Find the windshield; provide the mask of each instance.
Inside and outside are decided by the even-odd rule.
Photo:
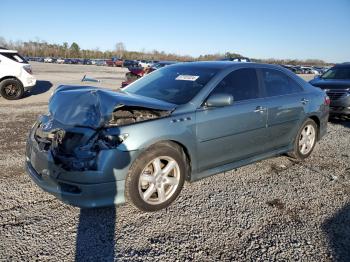
[[[321,76],[321,78],[326,79],[339,79],[345,80],[343,79],[350,80],[350,67],[340,67],[338,68],[332,68],[330,69]]]
[[[178,105],[188,103],[212,78],[219,70],[218,68],[211,68],[200,66],[194,66],[190,64],[186,65],[182,64],[182,65],[169,66],[159,69],[135,82],[125,89],[126,92],[161,100]]]

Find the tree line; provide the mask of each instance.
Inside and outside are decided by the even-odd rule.
[[[186,55],[180,55],[157,50],[149,51],[141,50],[143,51],[130,51],[126,49],[124,43],[120,42],[116,43],[114,50],[101,51],[97,48],[93,49],[81,49],[78,43],[74,42],[70,44],[68,42],[64,42],[61,44],[50,43],[38,39],[29,41],[8,41],[4,38],[0,36],[0,47],[17,50],[25,56],[36,57],[51,57],[74,58],[105,59],[109,59],[112,57],[118,57],[123,59],[138,60],[153,60],[200,61],[217,60],[225,58],[235,58],[244,57],[240,54],[231,52],[201,55],[197,57]],[[272,58],[268,59],[259,59],[251,58],[252,61],[257,62],[275,64],[306,65],[310,65],[321,66],[330,64],[322,60],[318,59],[308,59],[304,60],[292,59],[276,59]]]

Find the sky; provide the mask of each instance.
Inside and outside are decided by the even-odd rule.
[[[0,35],[7,40],[44,40],[51,43],[76,42],[84,49],[95,48],[102,50],[114,50],[116,42],[123,42],[127,50],[138,51],[149,51],[156,50],[185,55],[198,56],[202,54],[233,52],[254,58],[320,59],[330,62],[339,62],[350,61],[350,0],[207,0],[144,0],[114,1],[70,0],[50,1],[30,0],[0,0]]]

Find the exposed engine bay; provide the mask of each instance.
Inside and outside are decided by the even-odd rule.
[[[168,111],[157,110],[135,107],[122,107],[113,112],[112,117],[112,118],[109,123],[110,125],[114,126],[118,126],[130,124],[159,118],[163,117],[168,116],[170,112]]]
[[[42,116],[36,129],[34,136],[39,145],[40,150],[51,151],[55,164],[68,171],[97,170],[96,159],[100,151],[115,148],[123,142],[126,137],[123,137],[114,129],[119,126],[127,125],[152,120],[170,115],[170,111],[155,110],[137,107],[120,107],[113,112],[109,122],[102,128],[94,130],[90,128],[69,127],[65,127],[59,123],[53,120],[48,116]]]
[[[40,150],[48,151],[52,154],[55,164],[68,171],[97,170],[97,159],[100,151],[116,148],[127,138],[125,134],[120,134],[119,127],[157,119],[169,116],[176,105],[150,98],[95,87],[79,86],[59,86],[51,97],[49,104],[49,114],[41,116],[33,130],[35,138],[39,146]]]

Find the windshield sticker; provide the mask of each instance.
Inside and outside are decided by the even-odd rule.
[[[180,75],[178,76],[177,76],[175,80],[179,80],[190,81],[196,81],[199,77],[200,76],[188,75]]]

